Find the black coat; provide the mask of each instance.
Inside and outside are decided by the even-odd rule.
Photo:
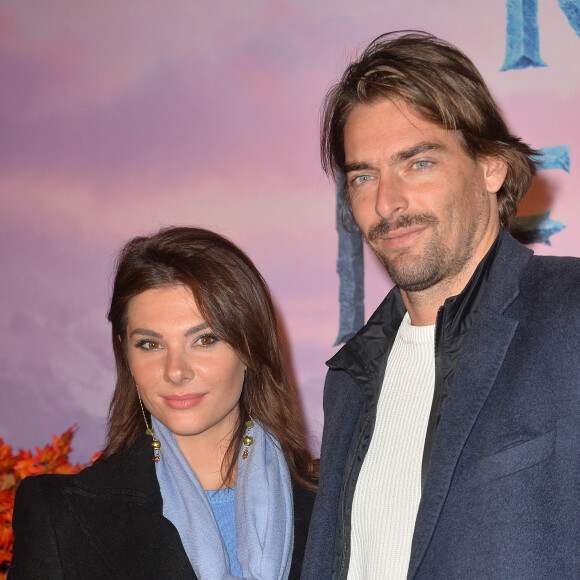
[[[195,580],[196,576],[190,564],[176,527],[162,515],[162,498],[155,471],[149,437],[143,434],[127,452],[117,454],[75,475],[44,475],[26,478],[20,485],[16,495],[13,525],[15,539],[12,565],[8,575],[9,580],[58,579],[164,579]],[[295,537],[290,579],[299,579],[311,512],[315,494],[293,483]]]

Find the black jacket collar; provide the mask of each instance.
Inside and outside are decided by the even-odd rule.
[[[382,378],[390,350],[406,310],[399,288],[394,287],[371,316],[368,321],[326,364],[333,369],[342,369],[349,373],[360,386],[367,397],[374,398],[377,377]],[[495,242],[477,267],[471,278],[461,293],[446,300],[442,308],[445,315],[441,317],[441,331],[450,337],[457,338],[464,336],[471,326],[473,316],[486,290],[491,270],[503,240],[517,244],[508,234],[501,229]],[[460,351],[456,343],[452,347],[450,342],[445,353],[452,356]],[[452,366],[457,362],[455,357]]]

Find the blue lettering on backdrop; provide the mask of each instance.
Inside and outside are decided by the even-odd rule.
[[[520,242],[525,244],[538,243],[542,243],[551,246],[550,237],[559,232],[567,226],[550,218],[550,209],[546,213],[524,216],[518,216],[515,221],[513,228],[513,234]]]
[[[539,38],[539,30],[537,16],[538,0],[507,0],[507,27],[505,60],[501,70],[517,69],[546,66],[540,55]],[[558,0],[559,6],[566,16],[569,23],[579,37],[580,35],[580,0]]]
[[[540,55],[538,22],[537,21],[537,0],[507,0],[507,28],[505,60],[501,70],[518,69],[526,68],[531,66],[536,67],[546,66]]]
[[[355,334],[364,324],[364,265],[362,236],[352,217],[351,212],[345,212],[345,221],[343,225],[342,214],[342,193],[344,186],[344,178],[340,175],[336,185],[336,227],[338,234],[338,248],[337,271],[339,275],[339,301],[340,307],[339,332],[334,346],[345,342]]]
[[[580,36],[580,0],[558,0],[558,4],[566,16],[570,24],[575,31],[578,36]]]
[[[560,145],[558,146],[546,147],[541,149],[542,157],[541,155],[539,170],[552,169],[562,169],[569,173],[570,173],[570,145]]]
[[[522,69],[531,66],[546,66],[540,57],[539,42],[539,33],[537,17],[537,0],[507,0],[507,25],[505,62],[501,70]],[[517,217],[513,225],[513,233],[518,240],[525,244],[534,243],[543,243],[551,246],[550,237],[562,230],[565,226],[559,222],[552,220],[547,213],[541,214]],[[538,169],[562,169],[570,173],[570,148],[567,144],[558,146],[542,148],[542,155]],[[559,5],[575,32],[580,36],[580,0],[558,0]]]
[[[551,246],[550,237],[558,233],[567,226],[550,218],[550,211],[540,214],[535,214],[524,216],[517,216],[512,225],[512,233],[522,244],[541,243]],[[542,154],[540,160],[539,170],[556,169],[561,169],[570,172],[570,149],[569,145],[559,145],[561,146],[546,147],[541,149]]]

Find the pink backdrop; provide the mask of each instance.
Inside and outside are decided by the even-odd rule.
[[[535,251],[560,255],[580,255],[579,143],[580,127],[580,39],[555,0],[541,1],[538,14],[541,55],[548,67],[500,72],[506,52],[506,0],[359,0],[350,2],[333,0],[263,1],[139,0],[83,2],[76,0],[5,0],[0,6],[0,234],[1,262],[0,437],[17,448],[43,444],[77,422],[74,460],[85,461],[102,444],[107,403],[115,383],[106,314],[113,256],[124,240],[169,224],[201,225],[229,236],[250,254],[269,282],[289,338],[293,368],[304,405],[312,447],[317,450],[322,424],[322,389],[326,359],[333,354],[338,325],[337,237],[334,228],[334,189],[320,169],[318,159],[318,108],[325,92],[360,48],[379,33],[400,28],[424,28],[460,46],[479,65],[513,130],[535,147],[570,145],[571,170],[545,170],[522,212],[537,214],[551,208],[551,218],[567,226],[551,238],[552,246],[536,245]],[[391,285],[372,257],[366,255],[366,316],[378,303]]]

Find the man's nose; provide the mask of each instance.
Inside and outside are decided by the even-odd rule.
[[[402,213],[407,209],[409,201],[408,199],[409,191],[408,185],[399,176],[385,173],[380,175],[376,193],[375,210],[380,217],[388,220]]]

